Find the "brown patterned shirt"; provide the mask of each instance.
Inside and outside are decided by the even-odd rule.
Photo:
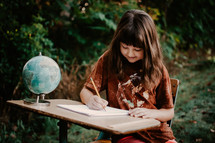
[[[112,71],[111,69],[108,69],[108,57],[106,51],[99,59],[95,65],[89,77],[92,77],[99,92],[100,91],[106,90],[107,100],[109,102],[109,106],[113,107],[127,110],[132,108],[141,107],[152,109],[159,109],[164,108],[166,109],[173,108],[173,104],[171,92],[171,87],[169,75],[167,70],[164,65],[162,73],[163,74],[162,78],[159,83],[152,88],[152,90],[146,90],[140,81],[142,80],[140,75],[142,71],[141,68],[141,61],[134,63],[124,62],[125,66],[124,67],[125,77],[123,80],[119,80],[116,75]],[[142,131],[137,133],[144,141],[149,142],[157,142],[161,143],[175,138],[171,129],[166,123],[161,123],[161,126],[158,128]],[[91,82],[90,83],[90,78],[88,78],[84,86],[95,94],[94,88]]]

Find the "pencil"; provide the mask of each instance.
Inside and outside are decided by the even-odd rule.
[[[92,78],[91,76],[90,80],[91,78],[92,83],[97,94],[97,97],[98,95],[101,99],[101,97],[98,91]],[[104,106],[103,105],[103,109],[106,111]]]

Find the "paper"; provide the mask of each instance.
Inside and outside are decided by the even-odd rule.
[[[96,110],[90,109],[85,105],[68,105],[58,104],[57,106],[71,111],[83,114],[90,116],[113,116],[128,115],[128,110],[125,110],[109,107],[108,106],[104,109],[106,110]]]

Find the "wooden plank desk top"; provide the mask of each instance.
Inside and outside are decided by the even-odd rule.
[[[17,107],[22,108],[29,111],[50,117],[62,120],[80,125],[85,127],[103,131],[108,132],[112,134],[127,134],[132,133],[150,128],[157,127],[160,125],[160,122],[156,120],[152,119],[146,119],[136,118],[128,116],[120,116],[100,117],[92,117],[84,115],[67,110],[57,107],[58,104],[78,105],[83,104],[80,102],[71,100],[61,99],[52,99],[46,101],[50,101],[50,106],[39,106],[24,104],[23,100],[10,100],[6,102],[10,104],[11,105],[13,105]]]

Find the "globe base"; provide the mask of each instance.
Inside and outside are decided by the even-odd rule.
[[[50,106],[50,102],[43,99],[40,99],[38,98],[39,96],[36,98],[38,99],[26,98],[22,101],[24,101],[24,104],[32,105],[37,106]]]

